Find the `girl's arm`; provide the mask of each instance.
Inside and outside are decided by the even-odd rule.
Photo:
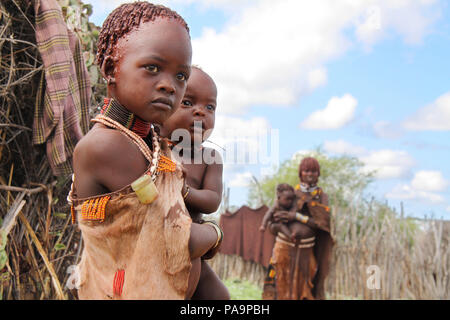
[[[191,259],[195,259],[204,256],[207,252],[211,250],[216,243],[218,238],[217,230],[211,225],[205,224],[192,223],[189,242],[189,250]]]

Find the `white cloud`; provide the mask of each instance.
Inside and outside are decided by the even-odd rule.
[[[366,154],[365,153],[367,152],[365,148],[358,146],[356,146],[343,140],[338,140],[334,141],[325,141],[323,146],[325,151],[330,153],[343,154],[353,155],[353,156]]]
[[[234,11],[239,10],[250,5],[253,5],[259,1],[257,0],[166,0],[166,5],[170,6],[177,5],[182,5],[184,6],[188,4],[198,4],[204,8],[218,8],[223,10]]]
[[[428,203],[436,204],[440,204],[444,202],[444,198],[439,194],[431,192],[423,191],[414,189],[411,185],[406,184],[396,185],[392,191],[385,194],[386,198],[398,199],[405,200],[415,200]]]
[[[220,146],[220,149],[211,144],[210,146],[220,151],[224,159],[224,169],[234,172],[243,168],[247,165],[260,165],[262,171],[279,165],[279,134],[278,129],[273,129],[266,118],[262,117],[257,117],[246,119],[231,116],[217,115],[216,120],[215,129],[208,140]]]
[[[301,123],[300,127],[306,129],[337,129],[342,127],[348,124],[354,117],[355,110],[358,103],[356,99],[350,94],[346,94],[341,97],[332,97],[325,108],[314,112],[310,115]]]
[[[402,178],[407,177],[410,173],[411,168],[415,165],[414,159],[405,151],[394,150],[386,149],[381,150],[371,151],[366,155],[360,157],[360,160],[365,163],[365,170],[370,171],[376,171],[376,177],[380,179],[385,179]]]
[[[355,33],[359,41],[364,42],[366,49],[370,49],[370,46],[378,40],[382,35],[382,15],[381,10],[379,6],[369,6],[366,10],[362,17],[357,23],[357,25]]]
[[[371,172],[375,171],[375,177],[379,179],[390,179],[407,177],[410,173],[412,168],[415,164],[414,160],[406,151],[385,149],[377,150],[367,150],[363,147],[354,145],[343,140],[338,140],[334,141],[324,141],[324,149],[326,152],[340,154],[346,154],[357,157],[360,161],[364,163],[363,172]]]
[[[394,30],[401,35],[406,43],[413,44],[421,43],[423,39],[431,30],[432,22],[440,17],[440,13],[434,8],[435,1],[384,1],[369,1],[364,13],[359,16],[355,33],[358,39],[368,48],[369,48],[385,36],[392,30]]]
[[[318,68],[313,70],[308,73],[307,78],[308,87],[312,89],[325,85],[327,81],[327,70],[324,68]]]
[[[248,187],[252,179],[252,173],[248,172],[244,172],[242,173],[237,173],[229,183],[229,186],[232,187]]]
[[[231,116],[221,115],[216,116],[215,126],[211,136],[208,140],[212,141],[217,144],[225,148],[227,144],[239,142],[248,142],[252,147],[256,147],[256,143],[259,137],[267,135],[270,131],[271,127],[267,119],[263,117],[254,117],[247,120],[245,119]]]
[[[416,172],[413,178],[409,184],[401,184],[396,186],[392,191],[387,193],[386,197],[390,198],[415,200],[435,204],[440,204],[444,203],[444,197],[438,193],[445,191],[449,183],[443,177],[441,171],[432,171],[422,170],[417,172]]]
[[[261,0],[162,0],[158,1],[180,13],[204,10],[204,14],[208,14],[209,9],[224,11],[227,22],[218,29],[205,28],[201,36],[192,39],[193,49],[193,63],[201,65],[216,81],[218,88],[218,103],[224,106],[222,112],[245,114],[249,107],[253,105],[290,106],[298,103],[301,96],[327,83],[327,73],[326,64],[344,54],[349,49],[356,46],[371,47],[388,35],[399,34],[409,43],[419,43],[428,32],[437,18],[434,1],[398,0],[337,1],[333,0],[309,1],[287,0],[283,1]],[[85,3],[92,3],[94,8],[93,18],[101,20],[118,5],[129,0],[85,0]]]
[[[421,131],[425,130],[442,131],[446,131],[450,130],[450,92],[447,92],[439,97],[432,103],[420,109],[403,123],[404,127],[409,130]]]
[[[350,31],[355,30],[356,40],[364,46],[371,46],[388,34],[398,33],[409,43],[418,43],[428,31],[429,27],[436,18],[430,10],[426,10],[431,4],[411,0],[393,1],[380,0],[362,1],[302,1],[292,0],[280,1],[260,0],[262,1],[246,2],[243,10],[235,10],[229,21],[220,32],[209,28],[204,30],[201,37],[193,39],[194,63],[201,65],[209,72],[216,81],[219,89],[219,102],[226,107],[226,112],[242,114],[252,105],[286,106],[295,104],[302,95],[326,83],[326,71],[325,64],[345,53],[355,43]],[[223,6],[222,1],[216,1],[214,5]]]
[[[411,186],[416,190],[424,191],[429,192],[438,192],[442,191],[447,188],[448,182],[443,177],[441,171],[429,171],[423,170],[417,172],[411,182]]]
[[[400,127],[399,126],[387,121],[378,121],[380,122],[376,122],[373,126],[373,131],[376,136],[380,138],[389,139],[395,139],[401,136],[402,135],[402,131]]]

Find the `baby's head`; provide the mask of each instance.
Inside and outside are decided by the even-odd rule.
[[[166,7],[145,2],[135,2],[121,5],[110,14],[103,24],[98,41],[97,61],[103,76],[107,80],[108,96],[115,99],[127,109],[145,121],[161,124],[174,112],[179,105],[186,89],[187,81],[190,75],[192,51],[188,27],[185,21],[177,13]]]
[[[278,185],[276,190],[277,194],[278,205],[283,208],[287,210],[288,210],[293,206],[295,198],[295,193],[294,189],[291,185],[284,183]]]
[[[315,158],[311,157],[305,157],[301,162],[299,166],[299,177],[300,181],[307,184],[311,186],[317,184],[319,176],[320,176],[320,166],[318,162]]]
[[[170,138],[173,132],[178,129],[182,129],[185,132],[189,132],[192,145],[197,136],[201,138],[201,142],[205,141],[211,134],[215,123],[215,112],[217,104],[217,88],[212,78],[197,66],[192,66],[190,79],[189,77],[186,91],[180,106],[176,111],[164,124],[161,130],[161,134]],[[180,136],[183,136],[183,132],[180,132]]]

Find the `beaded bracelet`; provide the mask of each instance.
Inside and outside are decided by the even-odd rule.
[[[309,217],[304,215],[297,212],[295,217],[296,219],[297,220],[304,224],[306,224],[309,219]]]

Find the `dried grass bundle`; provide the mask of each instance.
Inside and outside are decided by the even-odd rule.
[[[39,84],[43,80],[44,72],[41,58],[36,44],[34,8],[32,0],[8,0],[0,2],[0,234],[0,299],[62,299],[73,298],[68,289],[64,287],[69,275],[67,271],[70,266],[76,263],[81,247],[80,235],[75,226],[70,223],[70,211],[66,201],[66,196],[70,187],[70,176],[54,177],[47,159],[44,145],[32,146],[32,127]],[[90,9],[77,0],[63,10],[67,17],[80,15],[79,9]],[[89,42],[85,47],[87,58],[95,49],[95,37],[91,36],[92,24],[84,30],[74,30],[79,33],[87,33]],[[92,72],[94,88],[93,106],[104,89],[99,83],[98,74]],[[82,14],[89,16],[90,12]],[[91,69],[97,68],[92,64]]]

